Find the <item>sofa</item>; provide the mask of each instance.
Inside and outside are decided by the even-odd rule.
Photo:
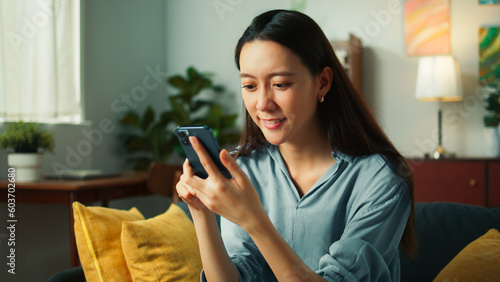
[[[410,258],[401,249],[400,253],[401,261],[401,281],[433,281],[438,274],[442,277],[438,281],[468,281],[460,277],[480,275],[500,272],[500,263],[492,262],[488,256],[493,256],[496,260],[500,260],[500,237],[487,241],[491,243],[485,249],[491,253],[484,256],[477,248],[467,252],[467,248],[474,247],[472,243],[483,237],[491,229],[500,230],[500,208],[488,208],[455,203],[416,203],[416,210],[417,241],[419,246],[417,255],[414,259]],[[52,282],[63,281],[86,281],[82,267],[74,267],[53,275],[48,281]],[[183,202],[177,204],[189,215],[187,207]],[[443,273],[452,274],[452,278],[443,276]],[[466,267],[474,267],[473,272]],[[487,261],[482,263],[481,259]]]
[[[472,250],[472,254],[464,252],[466,247],[492,229],[500,230],[500,208],[490,208],[454,203],[416,203],[416,220],[418,252],[414,260],[410,258],[400,249],[401,267],[401,281],[432,281],[446,267],[453,267],[452,261],[460,253],[468,266],[462,266],[460,271],[455,268],[450,270],[454,271],[457,276],[447,281],[500,281],[500,275],[496,276],[495,280],[481,279],[461,279],[462,275],[475,274],[469,269],[474,266],[469,262],[478,259],[473,256],[481,256],[487,259],[487,257],[476,250]],[[500,240],[497,236],[492,246],[495,253],[489,254],[498,260],[498,265],[492,265],[495,272],[500,274]],[[476,266],[477,270],[483,270],[481,266]],[[437,280],[446,281],[445,277]],[[492,270],[486,268],[486,272]]]

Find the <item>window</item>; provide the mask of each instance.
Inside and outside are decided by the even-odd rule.
[[[0,0],[0,121],[10,121],[21,120],[43,122],[59,122],[80,123],[82,119],[80,64],[80,0]]]

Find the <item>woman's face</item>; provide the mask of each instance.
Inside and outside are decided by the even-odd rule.
[[[319,127],[316,112],[317,103],[319,98],[326,94],[323,86],[322,75],[312,75],[307,67],[303,64],[298,56],[286,47],[272,41],[255,40],[244,44],[240,54],[240,74],[242,86],[242,97],[247,110],[253,120],[263,133],[267,141],[274,145],[278,145],[288,142],[300,144],[311,138],[315,138],[314,134],[319,132]]]

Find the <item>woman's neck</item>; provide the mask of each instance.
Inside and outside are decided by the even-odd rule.
[[[281,154],[286,163],[290,163],[290,166],[294,166],[302,164],[307,165],[307,163],[314,163],[331,157],[332,148],[319,127],[317,121],[311,126],[299,133],[296,133],[295,137],[290,139],[286,142],[278,145]]]
[[[299,144],[285,143],[278,146],[281,155],[289,173],[300,195],[303,196],[330,167],[335,164],[335,160],[332,155],[332,150],[328,141],[323,138],[313,138],[306,144]]]
[[[318,138],[316,142],[309,142],[306,144],[295,144],[285,143],[278,146],[283,159],[288,166],[294,167],[309,166],[313,164],[317,165],[318,163],[327,162],[327,163],[333,160],[332,154],[332,150],[328,141],[323,138]]]

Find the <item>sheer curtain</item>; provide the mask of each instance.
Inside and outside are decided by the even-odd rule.
[[[80,0],[0,0],[0,119],[6,121],[20,120],[44,122],[63,122],[80,123],[82,118],[80,79]]]

